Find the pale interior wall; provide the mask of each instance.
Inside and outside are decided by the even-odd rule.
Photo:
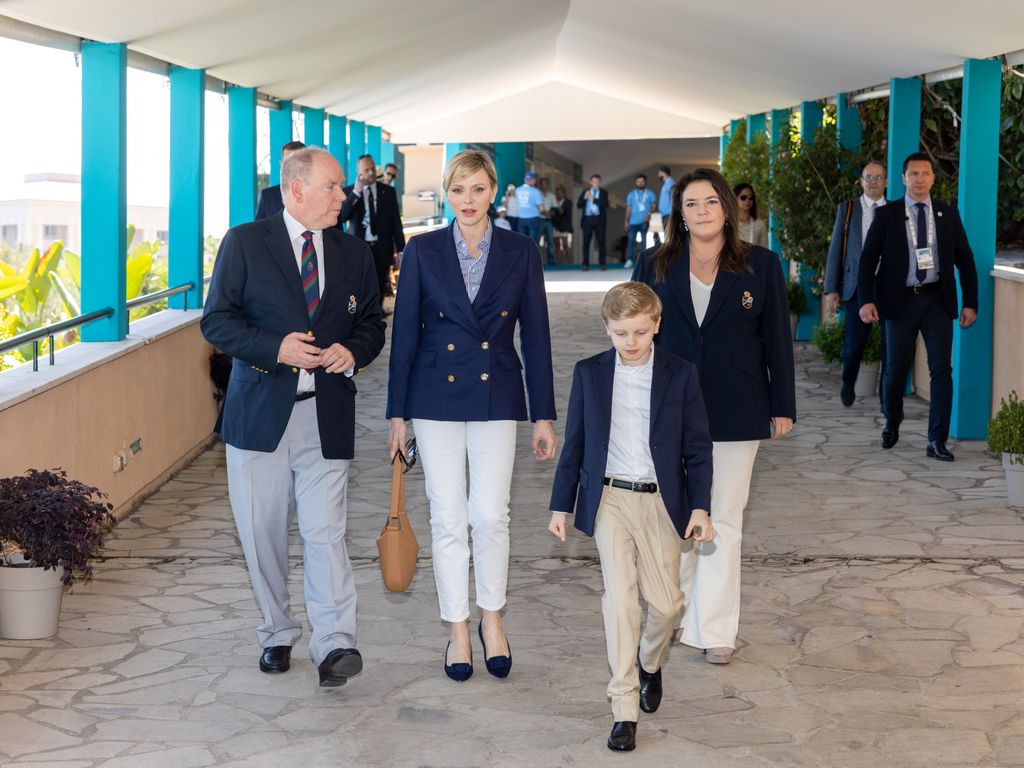
[[[121,515],[209,443],[217,412],[209,370],[210,345],[201,337],[196,312],[195,321],[112,360],[105,362],[0,411],[0,434],[4,443],[0,455],[0,477],[23,473],[27,468],[64,468],[69,476],[107,492],[110,501]],[[143,450],[131,459],[124,471],[114,472],[114,453],[141,437]]]
[[[435,216],[443,203],[443,194],[441,190],[441,178],[443,170],[443,145],[423,145],[398,147],[398,151],[404,155],[404,193],[402,197],[403,219]],[[435,191],[438,203],[430,201],[419,201],[417,191],[428,189]]]
[[[994,284],[994,311],[995,323],[993,345],[993,365],[992,414],[999,410],[1000,400],[1015,389],[1019,396],[1024,397],[1024,314],[1024,282],[1003,278],[997,275]]]

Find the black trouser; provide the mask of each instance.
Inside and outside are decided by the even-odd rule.
[[[583,236],[582,245],[582,263],[589,266],[591,237],[596,236],[598,251],[599,265],[605,265],[606,261],[605,230],[606,228],[601,216],[584,216],[582,219],[582,232]]]
[[[858,292],[856,288],[850,298],[844,302],[845,314],[843,343],[841,352],[842,368],[842,383],[851,387],[855,384],[859,371],[864,350],[868,340],[872,324],[863,322],[860,318],[859,311],[861,303]],[[885,360],[885,335],[883,322],[882,327],[882,374],[884,378]],[[883,405],[884,413],[884,387],[879,385],[879,398]]]
[[[918,295],[908,288],[900,312],[894,317],[887,319],[884,325],[886,352],[885,368],[883,374],[884,398],[882,407],[888,424],[898,427],[903,419],[903,396],[907,378],[914,359],[917,335],[920,331],[925,344],[931,381],[928,441],[944,441],[948,438],[953,396],[951,356],[953,335],[953,321],[948,314],[939,285],[935,283],[925,287]]]
[[[366,243],[370,247],[373,257],[377,276],[381,306],[385,297],[392,295],[391,284],[391,268],[394,263],[394,251],[390,244],[379,240]]]

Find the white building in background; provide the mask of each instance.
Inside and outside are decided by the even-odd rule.
[[[56,240],[61,240],[68,250],[81,254],[81,193],[80,176],[75,174],[39,173],[26,175],[20,189],[8,190],[0,202],[0,242],[16,249],[20,246],[46,248]],[[129,205],[127,209],[128,223],[136,227],[134,243],[159,239],[166,244],[168,237],[168,209],[164,207]]]

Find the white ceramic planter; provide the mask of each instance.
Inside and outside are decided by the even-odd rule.
[[[1024,463],[1011,463],[1011,454],[1003,452],[1002,457],[1003,466],[1006,478],[1008,501],[1010,507],[1024,507]]]
[[[797,328],[799,319],[799,316],[792,314],[790,315],[791,331],[792,339],[796,339]]]
[[[861,362],[854,388],[856,397],[873,397],[877,392],[880,366],[880,362],[865,363]]]
[[[0,567],[0,637],[7,639],[41,639],[55,635],[58,627],[63,589],[60,572],[54,569],[48,570],[37,567]]]

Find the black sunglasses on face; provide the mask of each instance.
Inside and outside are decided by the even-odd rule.
[[[738,199],[741,201],[751,201],[755,198],[751,195],[740,195]]]

